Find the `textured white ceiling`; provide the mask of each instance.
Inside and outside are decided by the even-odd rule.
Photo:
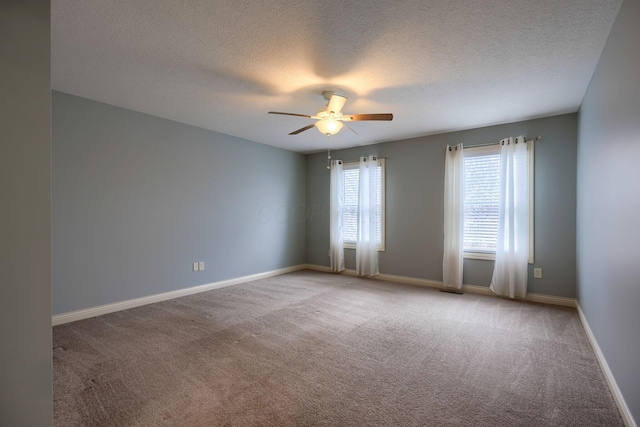
[[[350,122],[357,135],[345,129],[330,139],[333,149],[484,126],[577,111],[622,0],[386,0],[382,1],[290,0],[52,0],[52,86],[56,90],[302,153],[326,149],[327,138],[314,129],[293,137],[286,134],[312,122],[308,118],[268,115],[268,110],[312,114],[323,105],[322,90],[333,90],[349,98],[343,113],[394,113],[393,122]]]

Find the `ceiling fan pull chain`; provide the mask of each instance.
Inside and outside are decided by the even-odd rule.
[[[331,157],[329,141],[331,141],[328,139],[328,148],[327,165],[327,169],[330,169],[330,165]],[[329,138],[329,135],[327,135],[327,138]]]

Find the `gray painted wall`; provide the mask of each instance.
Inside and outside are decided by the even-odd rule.
[[[640,331],[640,257],[637,252],[640,239],[640,166],[640,57],[637,52],[640,41],[640,0],[624,0],[579,112],[578,165],[578,300],[611,370],[636,421],[640,422]]]
[[[304,205],[305,201],[305,161],[303,155],[53,91],[53,313],[57,314],[268,271],[305,263]],[[192,272],[193,261],[205,261],[205,272]]]
[[[444,151],[447,144],[463,143],[467,146],[497,141],[505,137],[523,135],[532,138],[539,135],[544,138],[535,145],[535,266],[543,268],[543,279],[533,279],[533,264],[529,272],[529,292],[566,297],[575,297],[575,261],[576,247],[575,223],[576,199],[576,113],[554,117],[378,144],[332,152],[333,159],[353,160],[362,155],[372,154],[389,157],[386,163],[386,251],[379,253],[380,271],[384,273],[438,281],[442,281],[444,170]],[[326,152],[307,156],[307,198],[310,214],[307,224],[307,263],[328,266],[329,226],[328,210],[329,196],[329,176],[326,166]],[[488,286],[492,277],[493,261],[464,260],[464,283]],[[347,249],[344,254],[347,268],[355,268],[355,251]]]
[[[50,1],[0,1],[0,131],[0,198],[2,205],[0,212],[0,338],[2,342],[0,353],[0,426],[41,426],[52,425],[51,273],[50,176],[51,147],[50,136]]]

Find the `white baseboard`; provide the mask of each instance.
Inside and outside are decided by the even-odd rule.
[[[275,270],[221,281],[159,294],[113,303],[52,316],[52,325],[54,326],[79,320],[85,319],[149,304],[164,301],[211,290],[239,284],[300,270],[307,269],[305,264]]]
[[[318,265],[310,264],[305,264],[305,269],[322,272],[332,272],[330,268],[330,267]]]
[[[372,278],[372,279],[389,281],[436,288],[442,288],[443,286],[441,282],[427,280],[425,279],[413,278],[405,276],[400,276],[385,274],[381,274]],[[306,269],[323,272],[332,272],[329,267],[317,265],[307,264]],[[352,276],[357,276],[356,271],[351,269],[346,269],[339,274],[344,274]]]
[[[576,307],[577,302],[575,298],[571,298],[554,296],[541,294],[528,293],[525,299],[528,301],[547,304],[569,307],[574,308]]]
[[[530,293],[528,293],[525,298],[517,298],[515,299],[533,302],[575,308],[576,306],[576,300],[573,298],[561,297],[549,295]],[[473,285],[464,285],[463,291],[476,294],[500,297],[492,292],[489,287]]]
[[[627,427],[638,427],[631,413],[619,388],[594,335],[582,310],[578,302],[576,302],[576,306],[579,317],[604,375],[624,422]]]
[[[372,278],[372,279],[389,281],[441,289],[445,289],[443,283],[438,281],[395,275],[385,274],[381,274]],[[576,307],[576,300],[573,298],[560,297],[540,294],[528,294],[523,300],[534,302],[570,307]],[[488,287],[473,285],[463,285],[463,292],[498,297],[500,297],[493,293]],[[306,269],[324,272],[331,272],[330,267],[307,264]],[[353,276],[357,276],[355,270],[347,269],[340,273]]]

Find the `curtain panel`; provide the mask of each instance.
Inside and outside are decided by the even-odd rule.
[[[379,274],[378,263],[378,248],[376,236],[377,226],[376,220],[377,216],[377,201],[378,185],[376,175],[378,163],[376,156],[360,157],[359,169],[358,210],[358,228],[356,244],[356,273],[360,276],[375,276]]]
[[[520,136],[516,138],[508,138],[501,141],[500,200],[498,230],[498,238],[495,265],[490,288],[496,294],[511,298],[521,298],[526,297],[528,272],[529,224],[528,148],[524,137]]]
[[[343,240],[343,220],[342,213],[344,201],[344,174],[342,160],[331,161],[330,176],[330,267],[332,272],[340,272],[345,269]]]
[[[443,285],[448,288],[462,289],[463,283],[463,241],[464,219],[464,174],[463,147],[461,143],[455,146],[446,146],[444,197],[444,242],[443,265]]]

